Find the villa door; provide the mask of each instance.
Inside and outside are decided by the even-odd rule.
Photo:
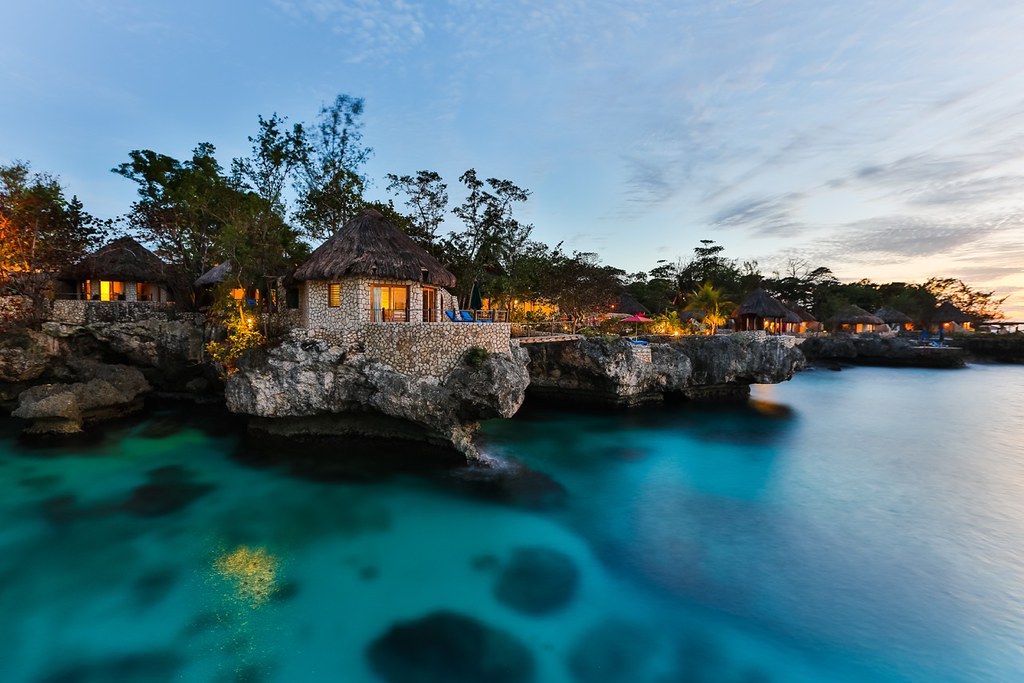
[[[437,291],[435,288],[425,287],[422,290],[422,320],[425,322],[437,322]]]
[[[371,285],[371,321],[376,322],[408,322],[408,296],[409,290],[407,286]]]

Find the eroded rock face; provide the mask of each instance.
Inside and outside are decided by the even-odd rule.
[[[68,364],[78,382],[38,385],[21,392],[18,397],[18,408],[12,412],[12,416],[31,421],[25,432],[39,434],[68,434],[80,432],[85,422],[122,416],[141,409],[143,397],[151,388],[140,371],[134,367],[119,365],[108,365],[82,360]]]
[[[949,346],[920,346],[914,340],[898,337],[883,337],[871,334],[857,336],[847,335],[809,338],[804,341],[801,348],[807,358],[813,361],[835,362],[839,361],[856,364],[904,367],[957,368],[965,365],[965,349]]]
[[[0,336],[0,382],[9,383],[27,382],[39,378],[51,367],[59,353],[58,345],[53,338],[32,330],[6,333]]]
[[[420,427],[427,434],[448,442],[469,457],[477,456],[473,440],[479,420],[513,415],[522,403],[528,381],[526,353],[514,347],[509,354],[491,354],[476,367],[463,362],[442,379],[405,375],[358,352],[346,351],[322,341],[294,337],[267,352],[249,354],[225,383],[225,400],[230,411],[262,418],[303,418],[290,421],[303,433],[315,433],[337,427],[340,433],[352,431],[351,416],[366,413],[393,418]],[[411,432],[398,423],[394,436],[410,438]],[[332,421],[322,416],[340,415],[346,418]]]
[[[561,342],[526,345],[530,355],[530,391],[540,396],[572,396],[580,400],[630,405],[663,400],[667,396],[699,398],[715,395],[746,395],[749,385],[755,383],[776,383],[790,379],[804,364],[805,360],[790,338],[751,333],[739,333],[712,337],[688,337],[664,343],[652,343],[646,347],[639,347],[623,338],[590,338],[568,343]],[[650,362],[646,358],[645,349],[650,350]]]

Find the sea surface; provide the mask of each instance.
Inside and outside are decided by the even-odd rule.
[[[59,445],[21,441],[14,420],[0,419],[0,681],[58,683],[195,681],[262,682],[334,681],[608,683],[1024,682],[1024,366],[974,366],[956,371],[863,368],[807,371],[781,386],[757,386],[747,404],[702,406],[684,404],[617,412],[586,412],[563,405],[527,406],[516,418],[483,426],[492,468],[435,467],[405,445],[271,443],[243,438],[240,422],[215,410],[156,405],[144,418],[117,423],[86,441]]]

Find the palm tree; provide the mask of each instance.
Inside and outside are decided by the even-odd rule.
[[[705,281],[703,285],[688,296],[686,303],[688,309],[705,311],[703,322],[710,326],[710,334],[714,335],[718,326],[724,325],[727,320],[727,313],[736,305],[732,302],[722,300],[723,292],[715,288],[710,281]]]

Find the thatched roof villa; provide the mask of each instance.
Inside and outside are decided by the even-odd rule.
[[[886,307],[875,310],[874,315],[880,318],[894,332],[903,329],[908,331],[913,329],[913,320],[905,314],[895,309]]]
[[[457,281],[451,272],[375,209],[365,209],[314,251],[293,275],[300,286],[300,324],[314,336],[328,339],[344,348],[360,346],[370,355],[408,373],[443,375],[454,366],[470,346],[480,346],[492,352],[508,353],[510,326],[506,323],[453,322],[448,315],[459,307],[449,290]]]
[[[945,333],[965,331],[972,332],[974,319],[962,311],[950,302],[946,301],[939,305],[931,315],[930,327],[940,327]]]
[[[764,330],[770,333],[778,333],[782,331],[782,326],[789,312],[784,305],[761,288],[757,288],[748,295],[733,314],[736,331]]]
[[[821,330],[821,324],[809,310],[804,307],[797,304],[789,303],[785,303],[787,309],[794,314],[800,320],[797,324],[789,315],[784,323],[787,332],[800,333],[815,332]]]
[[[854,333],[875,332],[885,325],[882,319],[855,305],[851,304],[841,308],[829,319],[831,330],[835,332],[850,332]]]
[[[167,286],[168,278],[166,271],[167,267],[162,260],[131,237],[122,237],[112,241],[84,258],[61,275],[60,279],[73,284],[72,298],[94,301],[142,301],[165,302],[172,300]]]

